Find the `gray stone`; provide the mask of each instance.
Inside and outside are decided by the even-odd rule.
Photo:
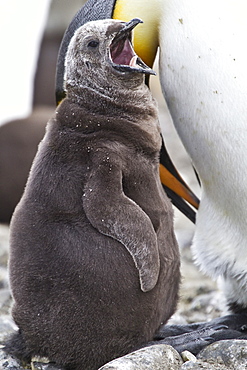
[[[0,318],[0,343],[4,343],[3,342],[10,334],[14,332],[18,329],[14,322],[13,321],[10,315],[1,315]]]
[[[0,348],[0,369],[3,370],[24,370],[24,367],[22,367],[21,363],[16,359],[11,356],[6,354],[3,350],[4,349]]]
[[[236,370],[242,370],[247,369],[247,340],[222,340],[224,341],[219,341],[212,344],[208,346],[204,349],[198,354],[197,358],[204,361],[212,363],[224,364],[227,369]]]
[[[181,353],[181,358],[182,356],[183,361],[187,361],[196,362],[197,360],[196,356],[193,355],[190,351],[186,350]]]
[[[10,289],[9,288],[8,273],[7,268],[0,265],[0,289],[8,289],[6,288]]]
[[[2,288],[4,289],[0,289],[0,315],[7,315],[9,313],[11,302],[12,301],[11,298],[10,290],[7,288]]]
[[[200,370],[204,369],[211,370],[228,370],[228,368],[226,366],[218,364],[211,364],[198,360],[200,361],[195,362],[191,361],[186,362],[181,366],[180,370]]]
[[[0,224],[0,266],[2,266],[6,267],[7,265],[8,256],[9,244],[9,227],[6,225]]]
[[[143,348],[134,352],[130,353],[125,356],[116,359],[106,364],[98,370],[179,370],[183,362],[180,356],[177,351],[170,346],[161,344]]]

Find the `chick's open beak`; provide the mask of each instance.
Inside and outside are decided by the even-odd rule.
[[[135,18],[125,24],[124,27],[120,30],[114,38],[110,47],[110,59],[112,63],[113,68],[120,72],[136,72],[155,75],[156,73],[141,60],[136,54],[133,48],[131,40],[132,39],[131,34],[132,30],[140,23],[144,23],[140,19]]]

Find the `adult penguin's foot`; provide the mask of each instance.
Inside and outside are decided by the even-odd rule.
[[[153,341],[149,344],[168,344],[172,346],[180,353],[187,349],[195,355],[196,355],[206,346],[212,343],[220,340],[235,339],[247,339],[247,314],[243,313],[239,314],[233,314],[211,320],[210,322],[195,323],[186,325],[163,325],[156,334]]]

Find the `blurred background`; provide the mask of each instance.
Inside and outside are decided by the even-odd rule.
[[[44,135],[46,123],[53,113],[55,108],[55,75],[57,56],[59,48],[64,32],[77,11],[85,2],[81,0],[38,0],[34,2],[30,0],[0,0],[0,41],[4,52],[0,61],[2,86],[0,104],[0,223],[9,223],[13,211],[22,194],[33,158],[36,152],[38,144]]]
[[[0,104],[0,265],[6,266],[8,251],[9,230],[8,226],[12,213],[22,194],[33,158],[36,152],[38,144],[44,135],[46,123],[55,110],[55,70],[58,51],[64,32],[75,14],[86,1],[76,0],[12,0],[0,1],[0,11],[1,43],[4,49],[0,63],[1,70],[3,74]],[[179,211],[175,210],[175,231],[180,247],[183,260],[182,271],[184,277],[181,294],[185,298],[179,311],[184,312],[190,307],[195,295],[206,293],[207,312],[202,317],[192,316],[189,312],[190,321],[201,321],[218,315],[219,309],[219,302],[210,306],[208,293],[215,297],[215,284],[200,273],[191,261],[190,248],[195,226],[184,216]],[[181,175],[198,197],[200,197],[200,189],[189,159],[175,131],[160,88],[158,76],[152,76],[151,83],[151,89],[159,104],[160,121],[165,142],[170,155]],[[154,68],[158,73],[158,57]],[[5,257],[1,263],[1,255]]]

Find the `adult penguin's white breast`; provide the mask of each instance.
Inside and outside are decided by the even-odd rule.
[[[189,154],[202,182],[202,197],[198,215],[193,247],[197,259],[203,269],[214,276],[226,273],[230,265],[232,274],[240,274],[247,260],[246,240],[247,236],[246,226],[247,200],[246,182],[247,152],[246,146],[247,138],[247,75],[245,46],[247,33],[247,25],[245,18],[247,11],[247,4],[241,0],[234,1],[212,0],[201,2],[194,0],[175,0],[163,2],[162,21],[160,27],[160,75],[162,87],[176,128]]]

